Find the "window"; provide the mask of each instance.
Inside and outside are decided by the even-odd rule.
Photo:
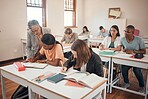
[[[41,26],[46,26],[46,0],[27,0],[27,21],[34,19],[38,21]]]
[[[76,27],[76,0],[64,0],[64,26],[67,27]]]

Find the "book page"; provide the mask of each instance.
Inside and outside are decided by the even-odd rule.
[[[89,74],[82,72],[78,72],[74,73],[63,78],[70,80],[78,82],[78,81],[84,77],[85,77]]]
[[[49,64],[41,63],[32,63],[29,62],[25,63],[21,63],[27,68],[34,68],[43,69]]]
[[[79,80],[79,84],[80,83],[91,88],[94,88],[95,87],[105,80],[103,77],[100,77],[95,74],[91,73],[93,74],[88,75],[88,76],[83,78]]]

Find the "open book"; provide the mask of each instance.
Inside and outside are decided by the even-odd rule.
[[[23,65],[27,68],[34,68],[39,69],[43,69],[49,64],[41,63],[29,63],[31,62],[23,63],[22,61],[22,65]]]
[[[73,81],[83,85],[90,88],[94,88],[100,85],[106,81],[106,79],[102,77],[100,77],[97,75],[92,73],[92,74],[85,73],[83,72],[77,72],[75,73],[74,73],[63,78],[65,78],[65,79]]]

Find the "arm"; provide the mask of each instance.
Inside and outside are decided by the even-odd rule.
[[[120,45],[115,48],[109,48],[109,50],[120,51],[121,51],[121,45]]]
[[[59,62],[60,64],[60,59],[55,59],[54,61],[46,60],[46,64],[47,63],[54,66],[59,66],[60,65]]]
[[[33,58],[33,54],[31,50],[32,45],[31,44],[31,37],[30,32],[27,32],[27,40],[26,49],[27,59]]]
[[[62,42],[66,41],[65,40],[65,35],[64,35],[61,41]]]

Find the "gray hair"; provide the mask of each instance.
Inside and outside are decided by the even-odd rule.
[[[28,28],[31,29],[31,27],[35,25],[39,25],[39,22],[36,20],[30,20],[28,23]]]

